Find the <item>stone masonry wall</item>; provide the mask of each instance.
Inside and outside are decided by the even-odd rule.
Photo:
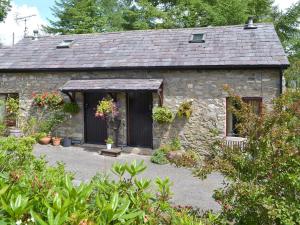
[[[175,114],[181,102],[190,99],[194,99],[192,116],[188,121],[183,119],[177,119],[170,125],[163,125],[153,124],[153,144],[155,148],[165,143],[169,142],[172,138],[179,137],[184,147],[198,150],[199,151],[206,151],[207,145],[212,139],[210,132],[213,129],[217,129],[225,136],[226,102],[226,94],[223,90],[223,85],[227,84],[234,89],[236,93],[244,97],[262,97],[265,104],[269,105],[272,99],[280,94],[280,71],[275,69],[215,70],[194,70],[133,70],[111,71],[83,72],[51,72],[29,73],[0,73],[0,93],[19,93],[21,108],[23,108],[23,114],[26,115],[31,105],[31,101],[32,92],[40,92],[58,90],[68,79],[85,79],[89,78],[93,79],[106,78],[164,78],[164,105],[170,107]],[[78,115],[72,117],[67,123],[61,131],[63,135],[67,134],[73,137],[83,139],[84,133],[83,97],[82,93],[76,93],[76,98],[82,110]],[[121,103],[122,125],[120,132],[122,143],[126,143],[126,102],[125,93],[119,93],[118,98]],[[154,106],[158,104],[158,96],[154,93],[153,103]]]

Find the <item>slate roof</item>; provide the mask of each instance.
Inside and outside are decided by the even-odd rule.
[[[157,90],[161,87],[163,80],[161,79],[110,79],[92,79],[88,80],[69,80],[60,90],[64,92],[75,91],[100,90],[150,90],[155,91]]]
[[[195,67],[199,68],[206,67],[233,67],[237,66],[262,67],[284,67],[288,65],[288,61],[278,37],[272,24],[263,23],[257,25],[257,29],[245,30],[243,25],[233,26],[158,30],[115,32],[97,34],[75,35],[66,35],[42,37],[37,40],[27,38],[21,41],[0,57],[0,70],[21,70],[82,69],[103,69],[126,68]],[[191,35],[197,33],[205,33],[205,43],[189,43]],[[73,39],[74,41],[73,45],[69,48],[64,48],[58,49],[55,47],[64,40]]]
[[[9,48],[4,46],[0,46],[0,57],[4,55],[6,51],[8,51]]]

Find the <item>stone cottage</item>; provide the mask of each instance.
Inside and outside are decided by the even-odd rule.
[[[81,107],[80,113],[70,119],[64,127],[72,138],[81,140],[85,143],[102,144],[107,137],[107,130],[102,121],[95,117],[95,108],[99,101],[109,93],[113,95],[119,106],[121,121],[119,132],[120,136],[119,143],[128,146],[136,146],[156,148],[162,144],[170,142],[172,138],[179,137],[184,146],[195,149],[203,149],[212,129],[218,129],[223,136],[235,135],[235,120],[226,107],[227,95],[222,86],[226,83],[231,87],[259,112],[263,103],[267,105],[282,92],[283,71],[289,63],[278,37],[272,24],[262,23],[263,24],[180,29],[115,32],[97,34],[67,35],[25,38],[13,47],[0,54],[0,93],[3,98],[11,93],[18,94],[24,115],[29,111],[33,93],[58,90],[74,99]],[[193,98],[193,113],[189,119],[175,118],[172,124],[164,125],[158,124],[152,120],[152,108],[158,105],[169,107],[175,115],[180,104]]]

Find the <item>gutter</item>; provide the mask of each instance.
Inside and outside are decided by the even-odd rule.
[[[125,67],[88,67],[84,68],[80,67],[62,68],[10,68],[6,69],[0,68],[0,72],[6,72],[10,73],[25,72],[23,73],[32,72],[69,72],[96,71],[110,71],[115,70],[113,71],[122,70],[161,70],[159,69],[170,70],[174,69],[181,70],[191,69],[206,70],[214,70],[229,69],[233,70],[242,69],[250,69],[267,68],[265,69],[272,68],[276,68],[280,69],[282,74],[283,70],[288,68],[289,66],[288,64],[278,65],[279,64],[275,65],[269,64],[271,65],[220,65],[188,66],[147,66]]]

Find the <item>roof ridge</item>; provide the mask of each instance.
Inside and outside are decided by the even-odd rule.
[[[240,25],[236,25],[216,26],[197,27],[183,28],[177,28],[159,29],[155,29],[135,30],[131,30],[117,31],[105,32],[99,33],[101,32],[95,33],[74,34],[61,34],[55,35],[41,36],[40,38],[60,37],[64,37],[81,36],[97,36],[102,35],[119,34],[138,33],[158,32],[179,31],[191,30],[206,29],[211,29],[230,28],[234,28],[239,27],[244,28],[245,24],[238,24]],[[273,27],[273,23],[269,22],[265,22],[261,23],[255,23],[256,26],[268,25],[272,25]]]

